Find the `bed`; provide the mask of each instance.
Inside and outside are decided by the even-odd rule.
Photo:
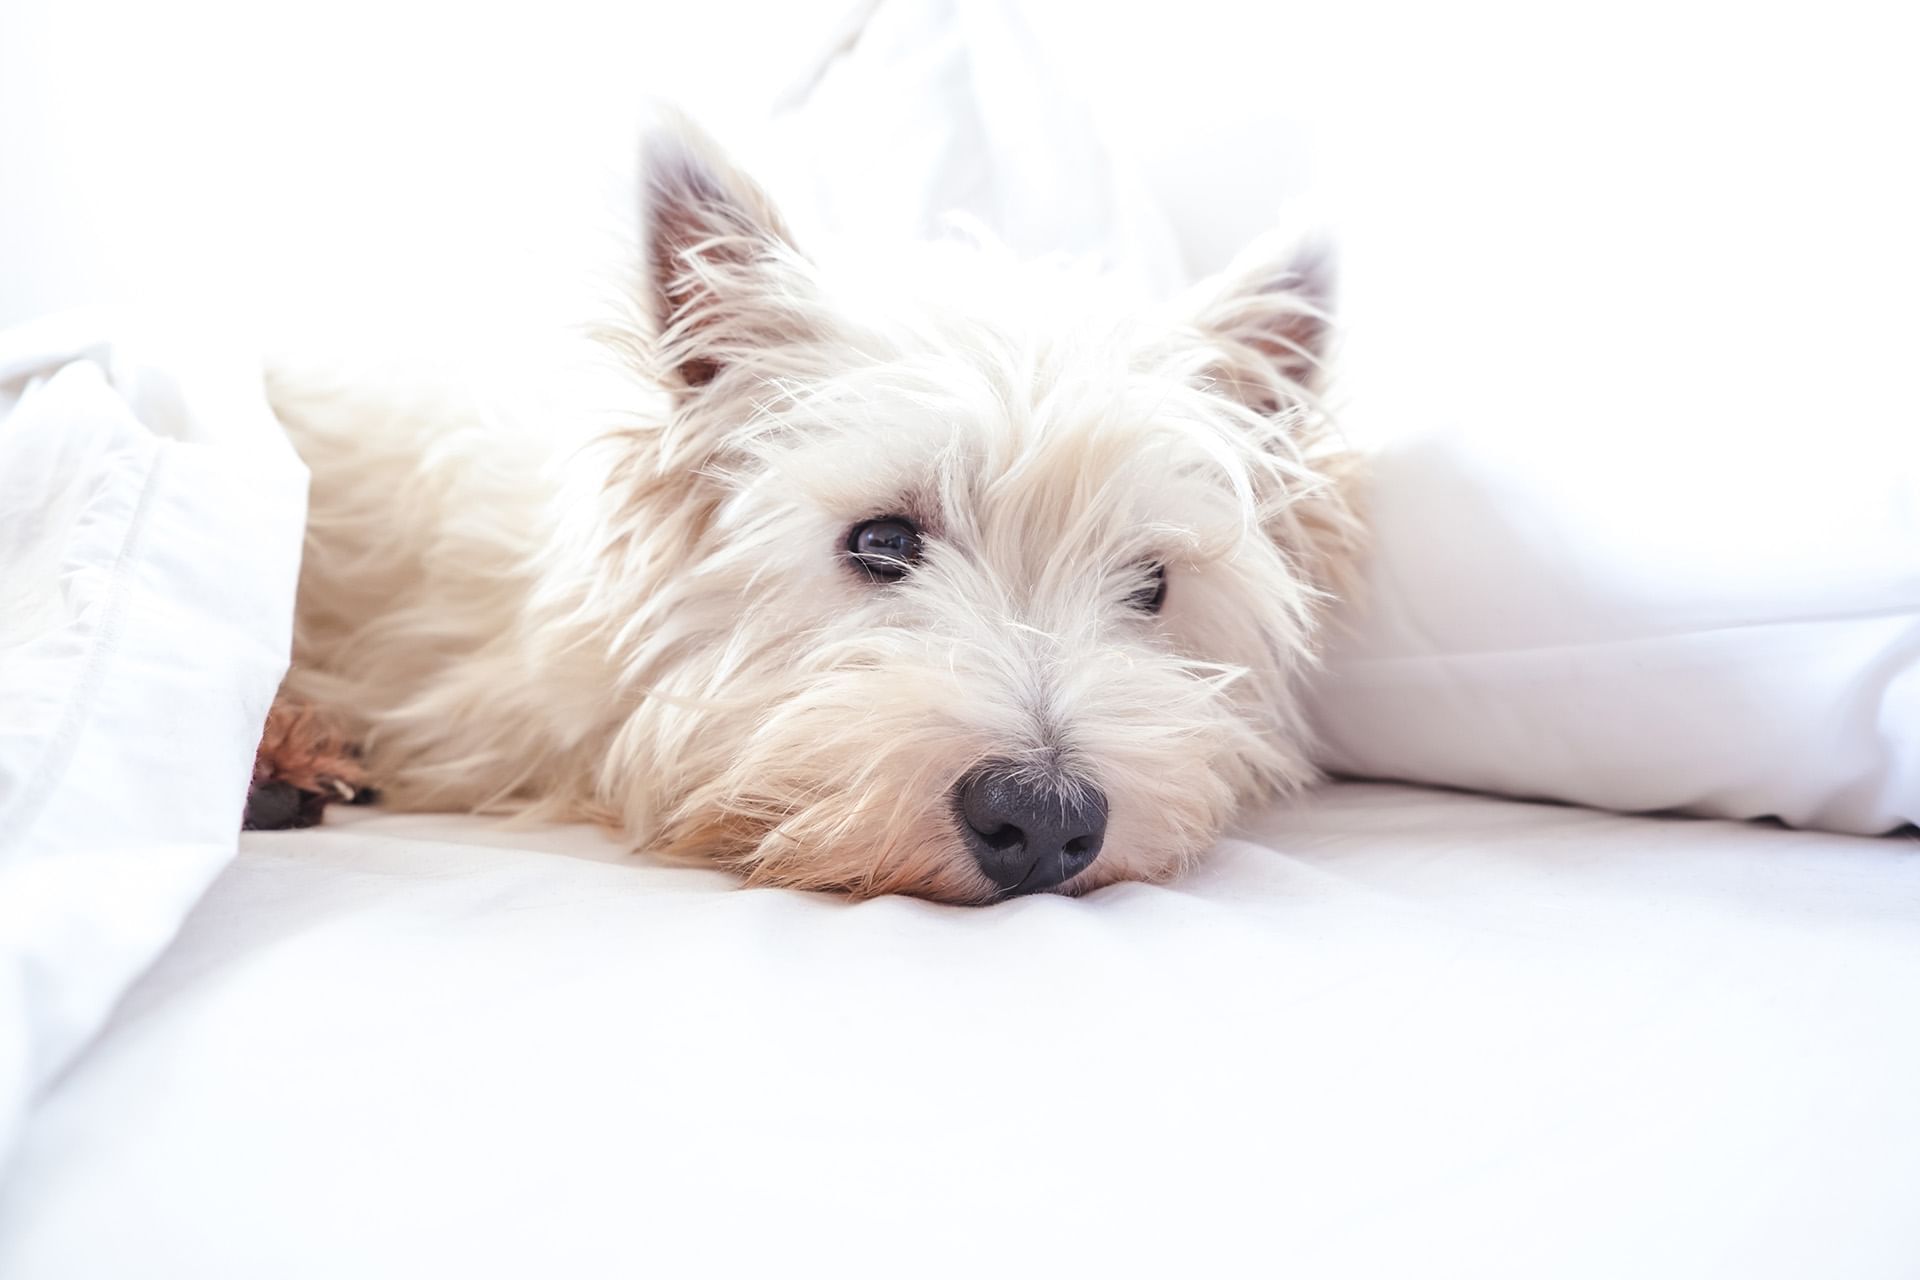
[[[399,76],[341,115],[332,84],[365,53],[345,18],[269,110],[232,121],[232,59],[168,31],[118,54],[58,4],[26,6],[42,37],[98,55],[0,77],[0,107],[44,120],[0,205],[12,243],[70,224],[62,253],[23,255],[5,324],[100,294],[144,298],[148,319],[72,317],[0,333],[0,555],[48,543],[71,628],[35,632],[0,610],[0,1278],[1018,1273],[1911,1278],[1920,1268],[1920,545],[1920,439],[1908,366],[1920,340],[1919,192],[1897,164],[1916,91],[1895,42],[1755,15],[1731,57],[1724,14],[1689,4],[1531,32],[1526,60],[1482,36],[1513,13],[1194,2],[1178,25],[1087,20],[1077,5],[948,0],[867,4],[814,65],[787,56],[807,41],[701,42],[710,17],[580,2],[543,10],[543,34],[473,29],[471,57],[443,58],[445,15],[417,5],[378,20],[472,119],[457,144]],[[872,243],[965,210],[1025,252],[1091,251],[1156,297],[1213,268],[1297,196],[1341,195],[1341,421],[1372,452],[1376,542],[1364,607],[1341,620],[1314,698],[1329,783],[1250,816],[1188,877],[975,909],[742,888],[722,873],[665,864],[594,829],[337,808],[318,830],[234,837],[254,734],[285,664],[303,479],[261,400],[249,318],[271,298],[465,343],[406,304],[408,285],[456,312],[519,296],[609,213],[551,230],[589,155],[627,145],[632,83],[660,79],[712,121],[773,120],[727,136],[780,191],[796,226]],[[30,468],[72,459],[84,546],[52,545]],[[548,92],[501,106],[495,76],[529,42],[553,55]],[[1770,67],[1820,64],[1835,92],[1782,95]],[[245,331],[214,340],[182,319],[191,296]],[[300,247],[285,272],[262,270],[265,237]],[[369,181],[392,225],[355,222]],[[777,18],[827,31],[825,0]],[[137,115],[45,107],[141,100]],[[530,360],[519,341],[469,367]]]
[[[658,865],[586,829],[516,830],[485,820],[350,813],[311,833],[251,834],[169,950],[30,1119],[0,1209],[0,1273],[9,1277],[624,1274],[971,1274],[1056,1268],[1077,1274],[1910,1276],[1920,1252],[1920,928],[1920,841],[1807,834],[1718,821],[1628,817],[1393,786],[1340,784],[1257,817],[1199,873],[1171,886],[1121,885],[1080,900],[1024,899],[987,910],[736,888],[724,874]]]

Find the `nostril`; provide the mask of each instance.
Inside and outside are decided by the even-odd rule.
[[[1025,843],[1025,834],[1019,827],[1009,824],[1005,824],[990,832],[980,832],[976,829],[982,842],[996,851],[1010,850]]]

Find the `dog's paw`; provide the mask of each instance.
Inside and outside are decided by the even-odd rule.
[[[328,803],[368,804],[377,799],[377,792],[369,786],[356,749],[335,726],[311,707],[282,699],[270,711],[256,759],[242,824],[243,830],[277,830],[310,827],[321,822]]]
[[[280,830],[315,826],[322,820],[326,799],[321,793],[304,791],[282,780],[255,784],[249,792],[242,824],[242,830]]]

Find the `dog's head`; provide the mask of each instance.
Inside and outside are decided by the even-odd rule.
[[[1081,891],[1120,879],[1164,878],[1207,848],[1242,800],[1298,784],[1309,775],[1294,684],[1315,646],[1317,616],[1355,536],[1310,387],[1325,326],[1315,269],[1282,255],[1253,256],[1164,316],[1131,315],[1090,280],[1063,269],[1016,267],[988,250],[949,250],[840,279],[800,255],[764,194],[682,127],[652,140],[644,171],[645,319],[619,339],[631,360],[671,394],[671,415],[618,434],[595,527],[597,598],[619,602],[615,651],[631,695],[599,780],[600,799],[656,847],[733,866],[757,882],[976,902],[1039,890]]]

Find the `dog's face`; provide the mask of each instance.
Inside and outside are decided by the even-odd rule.
[[[1352,520],[1327,470],[1317,414],[1303,389],[1322,324],[1296,270],[1272,262],[1210,285],[1174,320],[1130,317],[1063,273],[1014,269],[977,251],[947,255],[903,289],[837,285],[795,253],[764,197],[699,141],[679,133],[654,145],[647,170],[647,298],[656,324],[630,350],[674,396],[670,421],[622,434],[596,523],[602,596],[629,599],[616,648],[636,696],[600,778],[601,797],[657,847],[734,866],[758,882],[977,902],[1040,890],[1079,892],[1118,880],[1163,878],[1206,849],[1242,800],[1300,783],[1308,774],[1293,683],[1312,650],[1324,588],[1351,546]]]

